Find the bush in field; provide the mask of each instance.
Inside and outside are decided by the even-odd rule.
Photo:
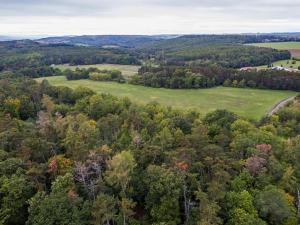
[[[121,71],[115,70],[100,70],[102,71],[97,71],[89,73],[89,79],[96,81],[116,81],[120,82],[124,80],[124,79],[122,75]]]
[[[112,80],[112,78],[111,74],[106,73],[102,73],[94,72],[89,74],[89,79],[96,81],[108,81]]]
[[[68,69],[67,68],[64,72],[63,70],[63,75],[65,75],[68,80],[75,80],[84,79],[88,79],[88,74],[89,76],[90,69],[86,70],[87,69],[78,69],[78,67],[75,71]]]
[[[117,70],[100,70],[96,68],[81,69],[77,68],[75,71],[68,69],[62,72],[63,75],[69,80],[89,79],[96,81],[116,81],[120,82],[124,81],[121,71]]]
[[[300,57],[292,57],[292,60],[296,61],[300,61]]]
[[[123,78],[122,75],[121,71],[117,70],[111,70],[107,72],[110,73],[112,79],[118,79]]]

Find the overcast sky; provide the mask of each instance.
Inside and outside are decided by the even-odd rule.
[[[289,32],[300,31],[300,0],[264,0],[0,0],[0,35],[69,35],[92,34],[177,34],[228,33],[265,32]]]

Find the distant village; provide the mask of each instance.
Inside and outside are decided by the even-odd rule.
[[[281,71],[294,72],[298,72],[299,74],[300,70],[299,69],[287,68],[288,67],[278,66],[275,66],[267,68],[268,70]],[[260,70],[262,70],[255,67],[244,67],[239,69],[241,70],[239,71],[247,71]]]

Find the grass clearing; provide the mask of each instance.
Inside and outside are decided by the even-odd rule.
[[[140,66],[133,65],[129,65],[111,64],[102,64],[84,65],[79,65],[73,66],[66,64],[62,64],[60,65],[55,65],[52,67],[58,68],[62,70],[69,69],[74,70],[77,68],[85,68],[85,69],[93,67],[102,70],[109,70],[116,69],[121,71],[123,76],[126,78],[128,78],[132,76],[137,73]]]
[[[143,104],[156,101],[164,105],[182,109],[197,109],[202,115],[217,109],[227,109],[247,118],[258,120],[275,104],[281,100],[291,96],[296,96],[297,92],[287,91],[266,90],[252,89],[246,89],[222,87],[218,87],[207,89],[175,89],[154,88],[127,84],[122,84],[114,82],[102,82],[87,80],[83,80],[67,81],[66,78],[62,76],[55,77],[39,78],[36,81],[41,81],[46,78],[52,85],[61,86],[67,86],[71,88],[75,88],[79,86],[83,86],[88,87],[98,93],[108,93],[120,97],[128,97],[135,102]]]
[[[287,68],[298,69],[299,66],[300,68],[300,61],[295,61],[295,64],[291,63],[295,60],[289,59],[291,60],[283,60],[277,61],[272,63],[274,67],[278,66]],[[266,65],[262,66],[260,66],[254,68],[263,69],[268,69],[268,66]]]

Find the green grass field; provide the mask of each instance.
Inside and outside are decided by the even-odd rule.
[[[75,70],[77,68],[88,68],[92,67],[97,68],[101,70],[109,70],[116,69],[121,71],[123,76],[126,78],[128,78],[133,75],[137,73],[140,66],[132,65],[128,65],[110,64],[103,64],[85,65],[71,66],[67,64],[63,64],[59,65],[55,65],[52,67],[58,68],[62,70],[69,69]]]
[[[297,92],[285,91],[262,90],[252,89],[245,89],[221,87],[207,89],[187,90],[179,90],[147,87],[127,84],[121,84],[114,82],[102,82],[86,80],[67,81],[65,77],[61,76],[57,77],[39,78],[36,80],[40,81],[46,78],[52,85],[61,86],[67,86],[71,88],[75,88],[79,86],[83,86],[88,87],[99,93],[109,93],[116,96],[123,97],[127,96],[128,97],[135,102],[144,104],[152,101],[156,101],[164,105],[171,106],[175,108],[186,109],[194,109],[199,110],[200,113],[205,114],[208,112],[218,109],[226,109],[234,112],[241,116],[242,116],[252,119],[259,119],[275,104],[281,100],[291,96],[295,96]]]
[[[277,49],[281,50],[290,49],[300,49],[300,42],[271,42],[269,43],[259,43],[249,44],[251,45],[260,47],[264,47]]]
[[[298,68],[300,65],[300,61],[295,61],[295,64],[293,64],[291,63],[295,60],[290,59],[292,60],[283,60],[277,61],[273,63],[272,62],[273,66],[281,66],[287,68],[298,69]],[[255,68],[262,69],[268,69],[268,66],[266,65],[262,66],[259,66]]]

